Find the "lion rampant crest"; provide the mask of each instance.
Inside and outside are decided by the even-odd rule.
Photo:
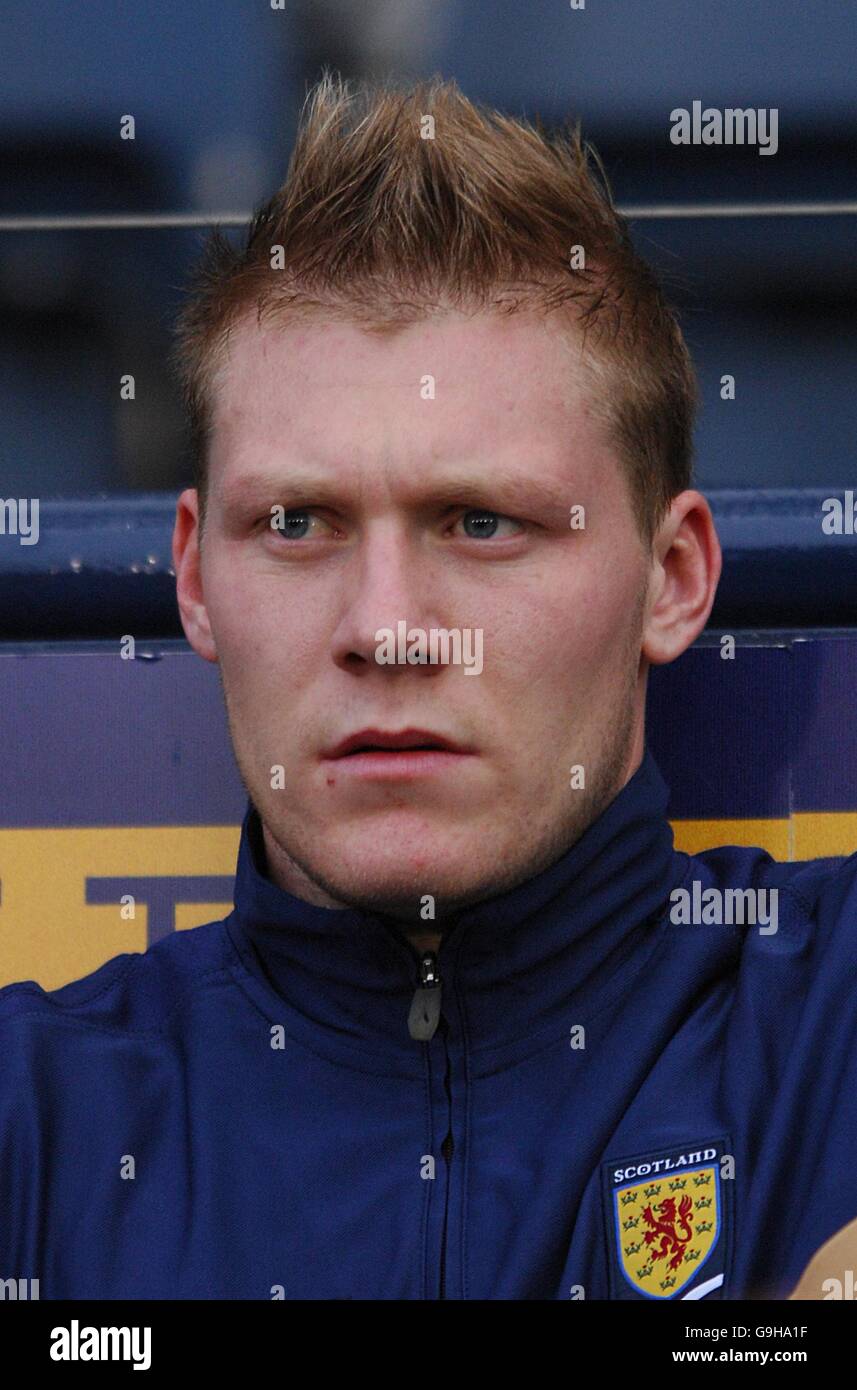
[[[650,1247],[660,1240],[660,1246],[652,1250],[650,1258],[654,1261],[672,1255],[666,1268],[674,1270],[680,1267],[692,1236],[693,1198],[689,1195],[683,1195],[676,1213],[676,1197],[669,1197],[656,1204],[656,1210],[660,1214],[656,1217],[651,1204],[643,1210],[643,1220],[649,1228],[644,1232],[644,1243]]]

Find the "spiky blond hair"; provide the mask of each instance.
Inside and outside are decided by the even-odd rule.
[[[565,310],[584,341],[594,386],[593,408],[603,417],[626,475],[641,533],[648,542],[673,497],[690,483],[696,385],[689,354],[652,271],[633,248],[624,220],[616,211],[599,162],[573,125],[557,134],[471,103],[452,82],[435,79],[403,90],[388,84],[352,86],[328,74],[308,94],[285,183],[256,213],[240,250],[215,229],[195,274],[178,325],[174,355],[189,416],[196,482],[204,509],[213,377],[224,359],[232,327],[252,309],[262,319],[318,313],[348,318],[380,332],[449,307],[500,312]],[[276,268],[272,264],[272,247],[282,248]]]

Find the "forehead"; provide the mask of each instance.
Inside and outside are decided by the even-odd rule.
[[[320,317],[287,324],[258,324],[253,316],[239,321],[231,335],[228,353],[215,378],[212,403],[210,463],[212,484],[222,472],[266,461],[273,465],[297,456],[303,462],[400,460],[404,466],[444,460],[461,461],[515,455],[522,467],[572,462],[602,466],[609,454],[602,428],[590,410],[592,388],[585,372],[580,341],[565,325],[531,313],[467,315],[451,311],[378,333],[353,322]]]

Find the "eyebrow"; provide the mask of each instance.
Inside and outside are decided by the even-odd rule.
[[[331,502],[342,496],[342,486],[335,481],[307,471],[291,470],[281,476],[272,473],[252,472],[239,476],[222,487],[221,496],[225,511],[242,510],[249,506],[261,505],[268,498],[274,503],[283,496],[305,496],[317,502]]]
[[[461,470],[425,477],[407,490],[407,504],[416,509],[425,509],[439,505],[455,506],[469,504],[496,511],[501,505],[515,510],[567,517],[570,507],[583,499],[571,480],[567,489],[538,475],[527,476],[497,468],[492,474],[477,476]],[[282,473],[250,472],[225,484],[221,494],[224,509],[229,512],[272,503],[291,501],[293,505],[341,505],[348,490],[339,479],[296,468]]]

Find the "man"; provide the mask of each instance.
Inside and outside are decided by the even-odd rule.
[[[87,979],[47,994],[30,982],[2,993],[3,1265],[41,1280],[42,1297],[414,1299],[714,1299],[790,1294],[813,1253],[857,1213],[853,1163],[857,1127],[852,860],[778,865],[759,849],[721,848],[693,858],[673,851],[665,785],[643,743],[647,668],[676,659],[705,627],[721,562],[709,505],[689,484],[694,378],[680,333],[574,134],[557,139],[471,105],[450,85],[357,95],[327,80],[312,95],[285,185],[257,216],[241,251],[216,237],[180,324],[179,357],[197,449],[197,485],[179,497],[173,552],[183,627],[198,655],[219,665],[236,757],[249,794],[231,917],[113,960]]]

